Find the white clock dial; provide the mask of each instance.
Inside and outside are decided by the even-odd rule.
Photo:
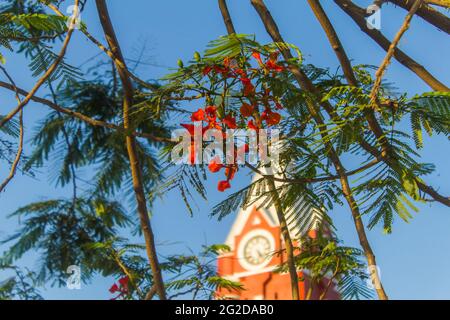
[[[244,258],[249,264],[254,265],[259,265],[265,262],[269,257],[271,249],[270,241],[266,237],[258,235],[248,240],[244,247]]]
[[[271,260],[272,254],[275,250],[275,240],[273,236],[269,231],[262,229],[254,229],[246,234],[241,240],[238,249],[238,254],[240,263],[242,267],[250,271],[254,271],[259,270],[268,265],[272,259]]]

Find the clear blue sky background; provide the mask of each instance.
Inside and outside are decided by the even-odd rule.
[[[158,78],[167,72],[167,67],[174,67],[178,58],[188,61],[195,50],[202,51],[208,42],[226,33],[215,1],[207,0],[185,1],[180,0],[158,1],[133,0],[129,1],[109,0],[108,4],[117,34],[125,55],[129,58],[137,58],[144,42],[148,43],[145,57],[157,66],[139,67],[139,75],[146,79]],[[368,233],[381,269],[382,280],[390,297],[396,299],[450,299],[450,236],[448,231],[450,226],[450,210],[439,204],[418,205],[421,210],[409,224],[396,220],[392,235],[384,235],[379,228]],[[210,180],[209,202],[198,201],[199,208],[193,217],[189,216],[177,192],[172,192],[156,203],[153,221],[159,250],[162,255],[186,252],[190,249],[196,251],[204,244],[222,243],[233,220],[233,215],[220,222],[209,217],[210,209],[228,194],[217,193],[215,186],[217,177]],[[286,41],[300,47],[307,61],[323,67],[337,68],[338,64],[321,29],[304,0],[266,0]],[[443,82],[450,84],[450,43],[446,35],[416,18],[399,46],[405,50],[418,61],[425,64],[427,68]],[[36,180],[19,175],[0,197],[0,240],[16,229],[18,221],[4,218],[19,206],[38,200],[70,195],[69,190],[55,188],[49,177],[50,168],[43,168]],[[379,64],[386,53],[363,34],[356,25],[329,0],[322,1],[354,63]],[[434,162],[439,170],[425,180],[438,187],[443,194],[450,194],[450,170],[448,164],[449,148],[446,139],[438,137],[426,140],[422,161]],[[270,41],[249,1],[229,0],[229,7],[238,33],[257,34],[257,40],[263,43]],[[43,293],[48,299],[110,299],[108,289],[114,280],[96,277],[92,283],[74,291],[63,288],[47,288]],[[430,90],[421,80],[395,61],[387,72],[387,78],[409,93],[413,94]],[[69,47],[68,61],[77,66],[93,56],[99,51],[78,31]],[[347,245],[359,246],[348,209],[338,207],[331,213],[340,235]],[[7,55],[7,67],[19,86],[30,90],[33,84],[24,59]],[[405,11],[388,6],[382,12],[382,31],[391,38],[401,24]],[[104,42],[93,2],[89,1],[82,17],[92,34]],[[47,112],[46,107],[32,103],[27,106],[25,114],[27,125],[26,137],[30,139],[34,124]],[[12,93],[0,90],[1,113],[6,114],[15,104]],[[30,254],[20,261],[21,265],[31,267],[37,264],[36,255]],[[251,177],[240,171],[239,177],[234,184],[234,190],[248,182]],[[6,176],[9,168],[3,164],[0,170],[0,177]],[[48,93],[43,87],[38,94],[42,96]],[[363,6],[370,1],[358,1]],[[0,280],[7,276],[0,273]],[[85,177],[89,177],[89,172],[84,172]]]

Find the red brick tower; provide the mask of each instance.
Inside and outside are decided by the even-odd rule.
[[[286,259],[284,255],[271,255],[284,247],[280,228],[273,208],[257,210],[257,203],[255,205],[239,212],[225,242],[231,248],[231,252],[223,254],[218,258],[218,272],[220,276],[239,282],[247,289],[237,293],[219,289],[218,296],[222,298],[248,300],[286,300],[291,299],[291,289],[289,273],[275,273],[272,271]],[[307,271],[299,273],[299,279],[304,280],[299,282],[300,295],[301,299],[305,299],[309,286]],[[339,299],[339,294],[331,287],[327,294],[325,299]],[[326,284],[314,288],[311,299],[317,299]],[[296,234],[296,230],[290,230],[291,235]]]

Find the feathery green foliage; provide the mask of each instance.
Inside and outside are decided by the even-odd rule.
[[[218,275],[215,267],[217,256],[221,253],[227,252],[231,249],[224,245],[213,245],[208,247],[204,246],[202,252],[198,255],[177,255],[168,257],[166,267],[170,268],[171,272],[177,275],[174,278],[169,280],[166,284],[169,291],[176,290],[170,297],[173,298],[183,295],[192,295],[192,299],[211,299],[216,297],[216,293],[218,289],[225,289],[237,292],[244,289],[240,283],[223,278]]]
[[[299,253],[295,257],[295,263],[298,269],[305,272],[303,281],[308,280],[308,290],[309,298],[315,297],[320,299],[324,299],[329,291],[334,289],[338,291],[342,299],[373,299],[374,292],[367,285],[369,278],[366,266],[361,260],[363,256],[363,252],[359,249],[343,246],[333,233],[329,231],[317,232],[317,237],[312,238],[307,235],[302,236],[298,241],[299,243],[298,247]],[[284,263],[277,270],[277,272],[285,272],[287,267]],[[320,292],[313,292],[318,289],[320,287]],[[311,283],[315,285],[311,290]]]
[[[43,298],[37,288],[37,284],[36,277],[35,273],[26,269],[23,270],[16,266],[6,265],[0,265],[0,271],[1,271],[7,274],[10,273],[11,275],[3,281],[0,281],[0,300],[42,300]]]
[[[55,170],[53,178],[58,184],[64,186],[72,180],[71,164],[79,168],[90,166],[97,168],[92,188],[94,194],[113,194],[124,188],[131,190],[131,179],[127,159],[127,151],[124,143],[125,137],[124,133],[101,127],[95,127],[68,116],[62,116],[55,112],[51,112],[41,123],[32,141],[36,147],[30,157],[28,166],[42,166],[49,161],[53,161],[52,165],[60,171]],[[56,93],[60,102],[72,110],[86,115],[95,119],[121,125],[121,95],[115,95],[107,82],[91,81],[93,82],[79,82]],[[149,140],[139,140],[138,145],[139,159],[143,169],[144,180],[149,192],[154,182],[160,178],[160,170],[155,154],[159,144]],[[161,120],[151,118],[145,113],[141,112],[137,126],[137,130],[163,136],[168,135]],[[69,140],[70,150],[64,140],[63,129],[67,132]]]
[[[103,260],[87,247],[93,243],[105,241],[115,236],[119,228],[128,226],[130,221],[121,205],[116,202],[112,202],[102,198],[86,199],[77,198],[74,202],[61,199],[44,201],[30,204],[18,209],[9,217],[17,217],[21,222],[21,226],[18,231],[0,243],[6,243],[13,242],[12,246],[5,252],[1,260],[5,264],[9,264],[17,260],[30,251],[38,252],[40,256],[40,266],[37,275],[37,280],[41,283],[51,280],[53,284],[65,285],[67,276],[66,271],[70,265],[79,265],[84,269],[83,276],[84,281],[88,281],[95,271],[103,269]]]

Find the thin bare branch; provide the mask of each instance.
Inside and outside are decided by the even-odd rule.
[[[267,175],[254,166],[247,162],[244,165],[254,172],[264,177],[271,177],[274,181],[286,183],[298,184],[315,183],[335,180],[340,179],[340,175],[334,175],[322,177],[311,178],[295,179],[279,178],[271,175]],[[356,169],[346,172],[345,171],[345,176],[349,177],[350,176],[360,173],[383,161],[380,159],[374,159],[366,164]]]
[[[31,99],[32,101],[40,103],[45,105],[56,111],[60,112],[78,119],[89,124],[94,126],[98,126],[120,131],[126,134],[131,134],[132,136],[144,138],[157,142],[174,143],[171,139],[167,137],[160,137],[147,133],[140,132],[136,131],[125,130],[125,128],[117,125],[99,120],[97,120],[78,112],[62,107],[47,99],[46,99],[32,95]],[[14,87],[12,85],[2,81],[0,81],[0,86],[9,90],[14,90]],[[29,92],[17,87],[17,91],[20,95],[27,96]]]
[[[426,0],[425,2],[431,5],[439,6],[445,8],[450,8],[450,0]]]
[[[115,251],[114,254],[114,259],[117,264],[119,267],[128,278],[132,285],[136,291],[140,299],[142,299],[144,296],[138,285],[136,283],[133,275],[117,253]]]
[[[94,44],[111,58],[116,65],[120,65],[124,67],[121,60],[115,57],[113,52],[106,47],[99,41],[89,33],[85,26],[81,27],[81,32]],[[153,84],[148,83],[135,75],[130,71],[126,68],[124,68],[129,76],[135,81],[144,87],[153,90],[156,88]],[[54,5],[45,1],[40,0],[43,4],[48,6],[52,10],[56,13],[55,14],[61,17],[65,17],[65,15]]]
[[[365,13],[366,11],[349,0],[334,0],[337,5],[354,20],[354,21],[361,29],[365,33],[370,37],[381,47],[386,51],[389,49],[391,42],[378,30],[368,28],[365,18]],[[434,90],[439,91],[449,91],[448,87],[436,78],[421,65],[401,50],[397,48],[394,52],[394,58],[413,72]]]
[[[420,190],[425,193],[432,197],[434,200],[446,205],[450,207],[450,197],[447,197],[440,194],[432,187],[426,184],[420,179],[416,178],[415,180]]]
[[[17,107],[0,120],[0,128],[9,121],[21,110],[30,102],[31,98],[53,73],[57,68],[59,64],[63,59],[67,48],[72,36],[74,29],[76,17],[74,15],[70,20],[70,22],[66,36],[61,49],[58,55],[53,63],[47,70],[44,74],[37,82],[27,96],[19,103]],[[74,3],[75,8],[78,10],[79,0],[75,0]]]
[[[338,274],[339,270],[340,263],[340,259],[338,259],[336,265],[335,271],[334,272],[330,278],[325,288],[321,294],[319,298],[319,300],[323,300],[326,296],[334,280]]]
[[[424,5],[420,8],[419,8],[416,14],[423,19],[434,26],[450,35],[450,19],[446,15],[431,7],[427,5]],[[410,10],[413,3],[409,0],[386,0],[408,11]],[[427,2],[431,4],[429,0]]]
[[[152,286],[149,290],[145,296],[144,300],[152,300],[153,298],[157,292],[156,287],[154,286]]]
[[[332,24],[321,5],[319,0],[307,0],[314,14],[324,30],[329,41],[338,59],[343,70],[345,76],[349,85],[353,86],[357,86],[357,81],[355,76],[349,59],[337,34]]]
[[[18,147],[15,158],[12,164],[8,177],[1,183],[0,188],[0,194],[8,184],[14,177],[23,152],[24,131],[23,114],[23,110],[20,110],[19,115],[19,142]],[[0,65],[0,68],[8,79],[13,87],[15,91],[16,98],[19,105],[20,105],[21,101],[17,88],[14,81],[7,71],[4,67]]]
[[[381,85],[382,79],[388,67],[398,45],[402,37],[409,28],[412,19],[414,15],[419,8],[423,4],[423,0],[416,0],[414,4],[406,16],[400,28],[394,38],[388,50],[386,55],[375,74],[376,78],[370,94],[370,100],[372,104],[376,104],[378,92]]]
[[[232,34],[236,33],[226,2],[226,0],[218,0],[219,7],[227,30],[228,34]]]
[[[395,168],[399,166],[394,157],[392,157],[393,154],[391,150],[386,150],[386,149],[381,152],[379,152],[376,148],[371,146],[367,141],[361,141],[360,143],[364,150],[365,150],[374,157],[383,161],[391,167]],[[450,197],[447,197],[440,194],[432,187],[426,184],[422,179],[418,177],[414,177],[414,181],[415,181],[420,191],[431,196],[434,200],[443,204],[450,207]]]

